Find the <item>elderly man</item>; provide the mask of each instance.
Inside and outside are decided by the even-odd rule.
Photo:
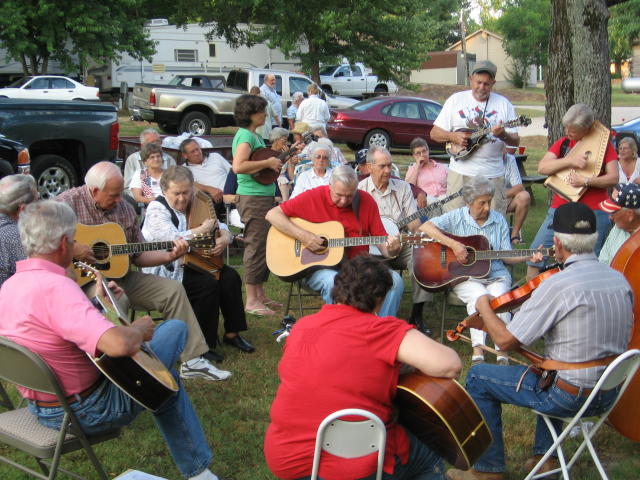
[[[491,131],[488,140],[469,157],[464,159],[457,159],[452,156],[447,181],[447,195],[455,193],[474,176],[481,175],[491,180],[496,189],[491,209],[504,214],[507,206],[505,196],[503,154],[505,145],[518,145],[520,140],[516,128],[505,129],[503,123],[516,118],[514,107],[506,98],[492,91],[495,81],[497,68],[491,61],[480,61],[475,64],[470,77],[471,90],[458,92],[449,97],[435,121],[430,135],[433,140],[439,142],[450,142],[460,148],[469,147],[470,130],[474,130],[491,127]],[[462,198],[457,198],[442,207],[445,212],[461,207],[463,203]]]
[[[626,240],[640,228],[640,185],[633,183],[627,184],[617,184],[615,191],[615,197],[601,202],[600,207],[601,210],[608,213],[614,225],[610,231],[599,255],[599,260],[605,264],[609,265],[619,249]]]
[[[176,318],[185,322],[189,330],[186,346],[181,354],[181,374],[183,378],[199,377],[211,380],[222,380],[230,377],[230,372],[216,369],[208,360],[219,360],[219,356],[214,352],[210,352],[184,289],[179,282],[154,275],[148,275],[138,271],[130,271],[119,281],[133,307],[142,310],[158,310],[165,318]],[[129,243],[145,242],[145,240],[136,222],[136,214],[130,204],[122,200],[123,182],[122,174],[116,165],[110,162],[99,162],[89,169],[85,177],[85,185],[68,190],[54,199],[67,204],[75,211],[79,223],[86,225],[99,225],[113,221],[122,227]],[[133,256],[132,261],[137,267],[151,267],[169,263],[187,253],[188,245],[184,239],[174,240],[174,248],[170,251],[145,251]],[[96,261],[93,252],[89,246],[76,243],[74,250],[74,258],[92,263]]]
[[[379,211],[373,198],[366,192],[358,191],[357,175],[350,166],[341,166],[334,169],[328,186],[321,186],[308,191],[270,210],[265,218],[279,230],[289,236],[297,239],[310,250],[315,252],[324,250],[323,238],[298,226],[291,221],[289,217],[297,217],[312,222],[339,221],[344,227],[346,237],[387,236],[381,221]],[[314,272],[305,279],[306,284],[312,289],[320,292],[327,305],[332,303],[331,291],[337,270],[324,268]],[[402,279],[397,273],[392,271],[393,285],[385,297],[379,316],[396,315],[404,288]],[[397,255],[400,250],[399,238],[390,236],[385,243],[377,245],[383,257],[389,258]],[[346,249],[347,257],[352,258],[360,254],[367,254],[368,246],[353,246]]]
[[[287,115],[288,127],[290,130],[294,129],[295,125],[297,111],[301,103],[304,99],[303,93],[297,90],[292,96],[292,101],[291,105],[287,108]]]
[[[124,189],[128,196],[134,197],[130,190],[130,186],[131,180],[136,171],[143,170],[145,166],[138,151],[133,153],[127,157],[124,168]],[[140,133],[140,138],[141,146],[152,143],[161,145],[161,139],[159,133],[154,128],[149,128]],[[166,169],[170,166],[176,164],[176,161],[171,156],[164,152],[162,155],[163,162],[162,169]]]
[[[330,112],[327,103],[322,99],[319,96],[320,91],[317,85],[311,83],[307,88],[308,98],[303,101],[297,111],[296,116],[296,120],[306,123],[314,129],[318,127],[325,127],[330,118]]]
[[[16,262],[26,258],[20,239],[17,223],[20,214],[27,205],[38,199],[38,194],[35,181],[30,175],[8,175],[0,180],[0,286],[15,273]]]
[[[260,87],[260,94],[267,100],[273,111],[274,116],[272,126],[275,127],[281,125],[282,117],[282,109],[281,98],[276,89],[276,78],[274,74],[265,74],[263,83]]]
[[[390,152],[384,147],[374,146],[369,149],[367,155],[367,162],[371,175],[358,183],[358,188],[370,194],[375,201],[382,216],[397,224],[402,220],[414,214],[417,210],[417,204],[412,194],[411,187],[407,182],[399,179],[391,178],[391,172],[392,160]],[[431,330],[423,326],[422,313],[424,303],[431,299],[432,295],[421,288],[412,276],[413,302],[412,311],[409,322],[421,327],[427,335],[431,335]],[[388,261],[388,265],[393,269],[407,269],[412,270],[412,249],[411,245],[405,245],[397,258]],[[407,229],[411,232],[417,232],[420,225],[419,217],[407,225]]]
[[[446,477],[451,480],[501,480],[505,466],[501,412],[502,403],[536,409],[545,414],[567,417],[575,414],[582,406],[611,358],[626,350],[633,322],[631,289],[623,275],[597,261],[594,251],[597,235],[595,213],[583,203],[567,203],[556,209],[552,224],[556,259],[565,265],[564,270],[545,280],[533,293],[506,326],[491,309],[489,294],[479,297],[476,304],[480,319],[471,322],[470,327],[484,327],[501,350],[510,351],[544,338],[545,358],[556,362],[557,374],[550,385],[543,385],[539,371],[525,366],[499,366],[484,364],[472,366],[467,375],[466,388],[480,409],[492,433],[493,442],[469,471],[449,470]],[[542,418],[538,416],[532,459],[525,464],[527,469],[533,468],[553,443],[552,436]],[[617,388],[599,392],[584,416],[596,415],[609,407],[617,396]],[[549,471],[557,466],[557,460],[553,457],[542,466],[540,473]],[[554,428],[559,434],[560,420],[553,420]]]
[[[101,352],[113,357],[131,356],[140,350],[143,341],[150,341],[151,348],[168,369],[172,369],[186,341],[187,328],[181,321],[169,320],[156,328],[149,315],[139,318],[129,326],[116,326],[99,312],[76,283],[64,274],[73,257],[76,216],[68,205],[49,200],[30,204],[24,210],[19,221],[20,237],[28,258],[17,263],[17,273],[6,282],[0,292],[0,334],[28,348],[41,356],[54,372],[84,432],[93,436],[131,423],[143,408],[100,373],[86,354],[94,356]],[[157,426],[161,430],[174,461],[184,478],[192,480],[215,480],[219,478],[208,469],[212,459],[212,453],[184,387],[180,386],[178,393],[167,400],[154,414]],[[20,392],[28,401],[28,409],[48,428],[60,429],[66,413],[54,396],[20,387]]]
[[[190,169],[194,177],[195,187],[209,195],[213,201],[216,209],[216,214],[220,217],[225,213],[225,209],[223,199],[223,191],[228,174],[231,168],[230,163],[225,160],[220,154],[214,152],[210,154],[205,158],[201,149],[196,140],[192,139],[185,139],[180,146],[180,150],[186,166]]]

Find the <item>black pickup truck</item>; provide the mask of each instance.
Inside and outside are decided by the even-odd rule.
[[[50,198],[72,187],[82,184],[85,173],[94,164],[103,160],[114,161],[117,153],[119,128],[116,109],[113,105],[100,103],[42,100],[0,99],[0,134],[27,147],[30,155],[30,171],[36,180],[41,198]],[[1,167],[0,176],[7,174],[10,170],[16,173],[20,172],[17,162],[5,157]]]

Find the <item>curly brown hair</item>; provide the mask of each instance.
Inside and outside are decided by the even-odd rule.
[[[242,94],[236,101],[234,111],[234,118],[238,126],[245,128],[251,125],[251,115],[262,112],[267,108],[267,101],[261,96],[246,94]]]
[[[393,283],[389,269],[380,259],[367,255],[360,255],[343,263],[339,272],[334,279],[334,286],[331,293],[334,302],[349,305],[365,313],[371,313],[376,306],[377,302],[383,300]]]

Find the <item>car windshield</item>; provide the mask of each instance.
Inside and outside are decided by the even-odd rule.
[[[322,75],[331,75],[334,71],[336,69],[336,65],[330,65],[322,67],[319,71],[319,74]]]
[[[373,98],[362,101],[355,104],[350,107],[351,109],[359,111],[365,111],[387,100],[387,98],[383,97]]]
[[[34,77],[23,77],[8,85],[9,88],[19,88],[21,87],[32,79]]]

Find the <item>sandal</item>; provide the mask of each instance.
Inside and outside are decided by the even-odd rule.
[[[265,306],[269,305],[273,308],[274,308],[278,309],[283,308],[284,304],[281,303],[274,300],[268,299],[267,300],[262,302]]]
[[[522,237],[519,235],[515,235],[510,238],[511,243],[516,245],[522,243]]]
[[[245,309],[245,312],[252,315],[259,316],[271,316],[276,314],[276,312],[266,307],[262,307],[264,308],[249,309]]]

